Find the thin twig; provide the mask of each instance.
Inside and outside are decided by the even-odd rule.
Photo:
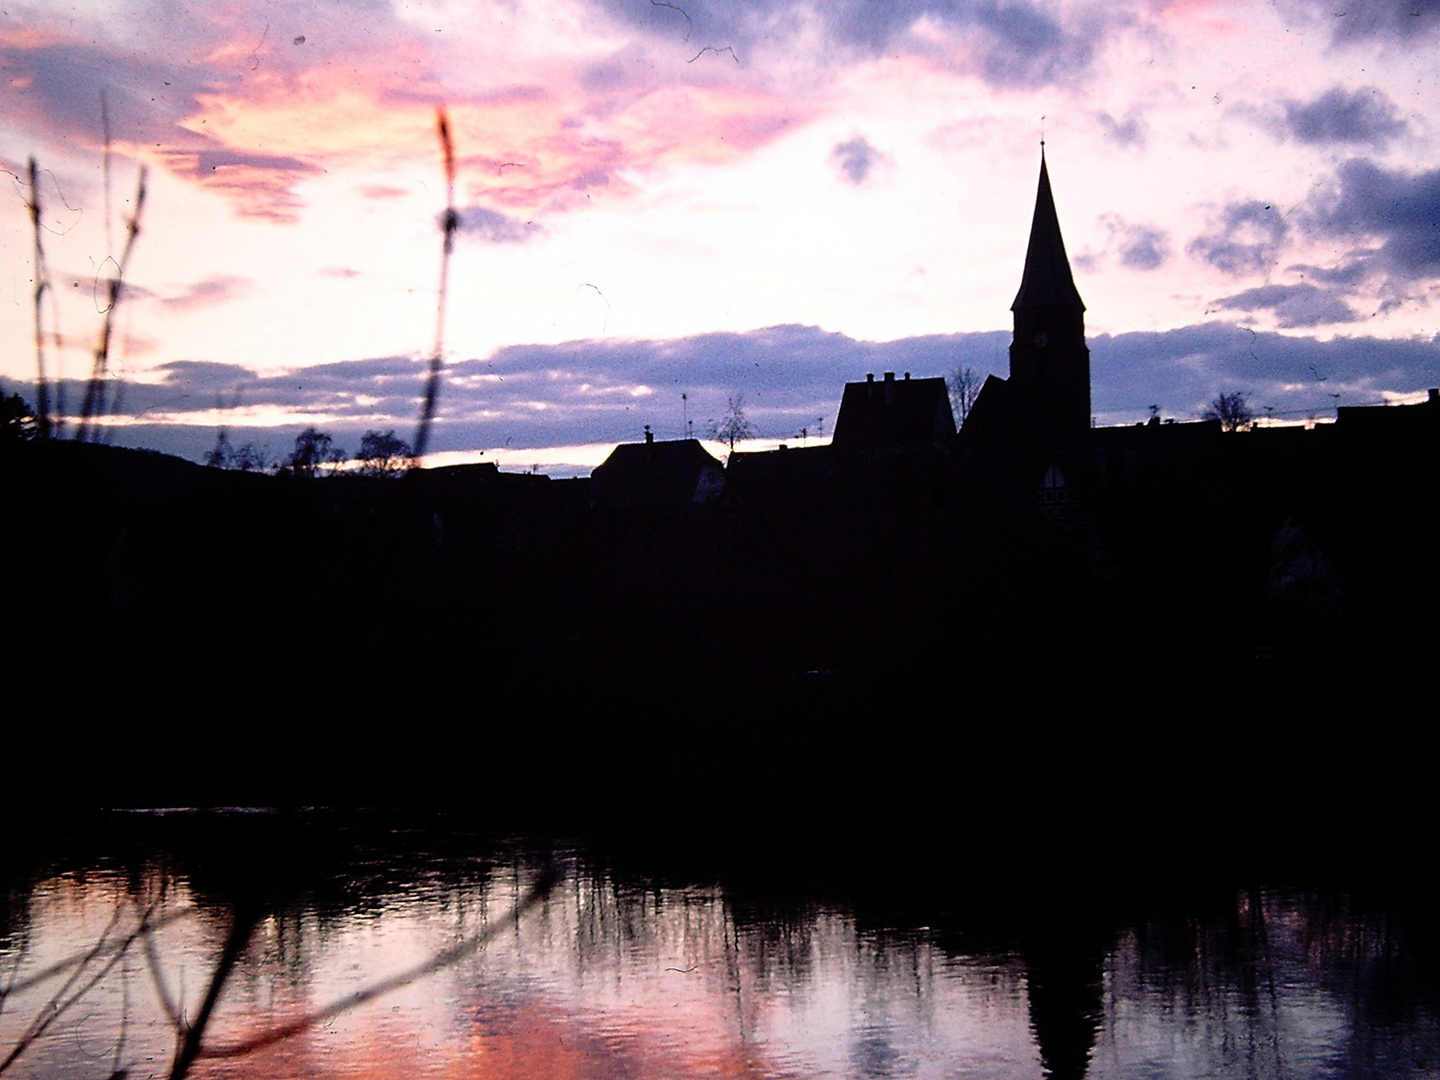
[[[47,439],[50,435],[50,406],[48,382],[46,377],[43,320],[43,297],[49,285],[42,240],[41,202],[36,159],[32,155],[28,161],[28,175],[31,192],[28,202],[34,233],[34,316],[37,363],[37,428],[40,439]]]
[[[139,231],[146,194],[147,170],[142,166],[139,177],[134,212],[128,222],[126,243],[115,274],[107,282],[107,303],[99,342],[96,351],[94,368],[88,384],[75,439],[83,442],[87,438],[89,421],[104,411],[104,386],[107,375],[115,312],[121,295],[125,272],[132,254]]]
[[[131,938],[102,947],[102,943],[87,951],[74,954],[12,984],[6,991],[11,994],[19,993],[53,978],[77,965],[84,965],[93,959],[113,951],[122,951],[129,946]],[[194,909],[185,909],[154,920],[145,917],[133,936],[137,938],[142,938],[179,920],[196,914]]]
[[[447,114],[443,105],[437,109],[437,128],[443,155],[447,187],[446,209],[442,220],[443,244],[437,306],[437,319],[435,343],[431,358],[424,400],[413,446],[413,461],[417,468],[427,450],[430,425],[434,414],[439,391],[443,364],[443,344],[445,312],[448,287],[449,265],[459,220],[455,205],[455,157]]]
[[[140,927],[121,942],[108,962],[92,977],[65,1000],[61,1001],[74,985],[91,961],[103,954],[105,944],[120,916],[119,907],[96,945],[79,965],[57,994],[53,996],[0,1065],[0,1074],[4,1073],[50,1026],[105,978],[140,933],[144,931],[147,922],[143,917]]]

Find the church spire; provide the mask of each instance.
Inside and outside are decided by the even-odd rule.
[[[1042,148],[1039,184],[1022,282],[1012,307],[1015,334],[1010,349],[1010,381],[1032,433],[1032,438],[1054,447],[1083,436],[1091,421],[1089,353],[1084,337],[1084,305],[1075,286],[1060,231]]]
[[[1084,311],[1085,307],[1074,284],[1057,217],[1042,145],[1042,155],[1038,189],[1022,281],[1011,310],[1018,311],[1024,308],[1072,308]]]

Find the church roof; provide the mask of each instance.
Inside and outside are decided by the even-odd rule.
[[[1041,307],[1085,309],[1074,283],[1059,226],[1042,148],[1042,156],[1037,196],[1021,286],[1010,310]]]

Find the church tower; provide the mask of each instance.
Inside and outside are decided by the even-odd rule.
[[[1012,306],[1014,332],[1010,352],[1010,380],[1017,415],[1039,441],[1055,446],[1082,437],[1091,422],[1089,355],[1084,336],[1084,305],[1074,283],[1059,226],[1042,146],[1038,191],[1021,285]]]

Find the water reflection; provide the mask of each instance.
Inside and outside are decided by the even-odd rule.
[[[202,1077],[998,1077],[1431,1076],[1440,1060],[1436,1002],[1395,921],[1319,894],[1244,889],[1218,911],[1126,920],[1039,918],[996,935],[957,916],[951,926],[864,927],[844,902],[739,905],[719,885],[660,884],[611,871],[579,850],[541,851],[509,845],[432,855],[420,832],[385,850],[354,852],[281,901],[253,907],[257,893],[222,892],[202,869],[163,856],[60,867],[33,875],[13,898],[0,929],[0,1051],[8,1075],[68,1078],[168,1076],[187,1032],[197,1027],[238,918],[247,928],[188,1075]]]

